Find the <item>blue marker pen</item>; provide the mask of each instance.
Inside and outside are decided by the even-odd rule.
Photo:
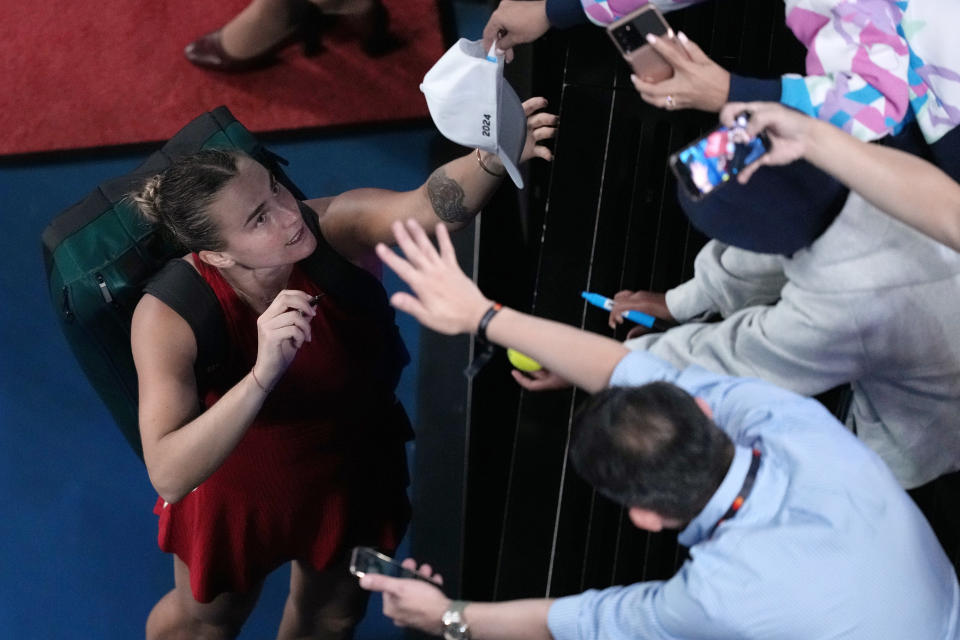
[[[629,310],[622,313],[624,318],[641,325],[660,331],[665,331],[670,328],[670,324],[654,316],[635,310]],[[584,291],[580,294],[587,302],[593,305],[609,311],[613,309],[614,304],[613,300],[599,294]]]

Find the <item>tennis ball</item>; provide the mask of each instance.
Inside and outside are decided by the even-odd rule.
[[[507,355],[510,362],[516,369],[527,372],[540,370],[543,367],[539,363],[524,354],[509,348],[507,350]]]

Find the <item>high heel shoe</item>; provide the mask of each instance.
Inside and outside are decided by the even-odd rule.
[[[401,42],[390,30],[390,18],[389,13],[381,0],[373,0],[365,9],[357,13],[345,14],[341,16],[347,29],[355,34],[364,52],[372,56],[378,56],[386,54],[400,46]]]
[[[184,50],[185,57],[196,66],[226,72],[240,72],[252,70],[268,66],[274,62],[273,51],[249,58],[236,58],[228,54],[223,48],[221,41],[221,33],[219,29],[201,37],[187,45]]]
[[[192,63],[201,67],[226,72],[240,72],[263,68],[278,62],[277,55],[281,50],[298,42],[302,45],[304,56],[311,57],[320,51],[320,32],[328,26],[329,22],[318,7],[307,0],[287,0],[287,17],[290,26],[288,32],[264,51],[250,57],[240,58],[231,55],[223,48],[221,29],[209,33],[188,44],[184,50],[185,57]]]
[[[264,68],[278,62],[276,53],[296,42],[300,42],[305,56],[310,57],[321,51],[320,34],[340,22],[358,39],[364,52],[372,56],[382,55],[397,48],[401,43],[389,30],[389,14],[380,0],[372,0],[360,11],[348,13],[337,13],[329,12],[307,0],[289,0],[290,32],[263,52],[248,58],[237,58],[227,53],[223,47],[220,29],[207,34],[188,44],[184,50],[184,55],[191,63],[204,68],[225,72],[240,72]]]

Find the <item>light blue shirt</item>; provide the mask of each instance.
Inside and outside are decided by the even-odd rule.
[[[668,381],[709,402],[716,422],[736,444],[735,456],[726,477],[701,513],[680,533],[679,541],[690,548],[690,558],[672,579],[586,592],[557,600],[549,610],[548,625],[555,639],[724,638],[792,639],[859,638],[874,640],[957,639],[960,596],[956,575],[927,522],[882,461],[832,417],[819,403],[755,379],[727,377],[693,366],[681,371],[647,352],[632,352],[618,364],[610,385],[635,386],[658,380]],[[752,491],[738,512],[707,537],[711,528],[728,509],[742,486],[754,447],[763,454]]]

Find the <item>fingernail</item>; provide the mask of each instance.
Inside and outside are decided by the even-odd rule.
[[[650,43],[655,43],[657,39],[655,35],[651,33],[647,33],[646,40]]]
[[[684,32],[680,31],[677,36],[680,40],[681,42],[686,43],[688,42],[688,39]]]
[[[637,83],[638,82],[638,78],[635,74],[631,74],[630,77],[630,78],[633,83]]]
[[[505,50],[498,48],[496,50],[495,48],[495,53],[498,57],[506,55],[505,54]]]
[[[668,28],[667,33],[668,37],[671,38],[675,37],[675,34],[672,28]]]

